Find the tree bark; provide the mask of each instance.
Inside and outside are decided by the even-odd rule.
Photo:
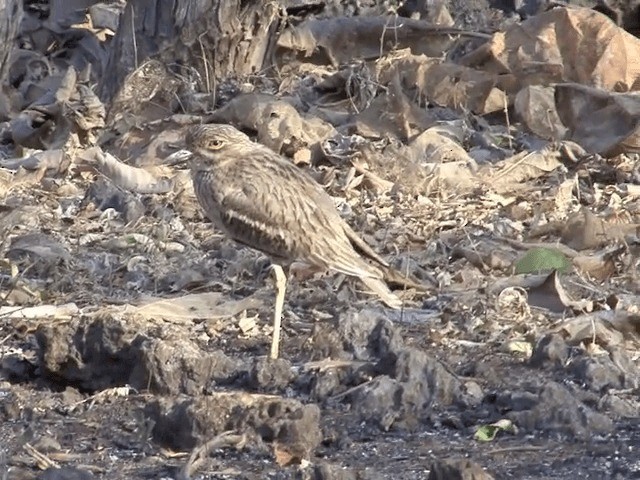
[[[120,88],[127,74],[134,70],[148,58],[157,58],[167,65],[181,65],[190,67],[198,71],[204,89],[213,90],[214,80],[234,76],[242,76],[259,73],[269,65],[275,42],[275,32],[278,27],[280,6],[277,1],[244,0],[130,0],[120,20],[120,25],[111,47],[106,75],[100,85],[100,96],[104,102],[108,102]]]
[[[11,63],[11,53],[14,47],[14,41],[18,32],[22,18],[22,0],[0,0],[0,83],[4,82],[8,73]]]

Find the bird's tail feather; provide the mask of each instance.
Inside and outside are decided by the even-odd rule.
[[[374,293],[378,295],[382,302],[391,308],[398,309],[402,307],[402,300],[392,292],[384,281],[378,278],[368,277],[361,277],[362,282]]]

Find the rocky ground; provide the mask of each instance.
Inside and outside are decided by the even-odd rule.
[[[452,132],[464,129],[463,149],[474,153],[477,169],[446,171],[411,163],[416,139],[333,136],[320,161],[310,139],[301,137],[302,146],[279,143],[276,148],[308,170],[324,185],[349,223],[398,270],[426,287],[397,289],[406,306],[400,311],[386,309],[355,280],[323,272],[306,279],[291,278],[285,304],[281,358],[268,360],[274,295],[268,259],[225,238],[205,221],[178,166],[149,171],[153,178],[173,179],[163,191],[135,192],[123,162],[102,159],[104,169],[87,167],[86,136],[64,144],[65,160],[30,165],[5,154],[0,170],[0,479],[174,478],[232,479],[625,479],[640,478],[638,270],[639,173],[637,155],[575,155],[576,148],[534,139],[524,128],[433,105],[428,111]],[[457,12],[466,25],[502,28],[533,14],[466,1]],[[182,123],[174,117],[170,127],[153,125],[103,145],[105,151],[132,153],[139,138],[165,137],[180,148]],[[279,115],[292,106],[259,97],[274,84],[260,78],[247,93],[247,83],[228,90]],[[228,84],[221,85],[221,119],[243,115],[224,97]],[[310,94],[299,76],[292,82],[306,102]],[[366,170],[350,149],[368,152]],[[326,122],[314,130],[297,127],[310,135],[325,132]],[[375,128],[360,117],[356,132]],[[275,140],[258,127],[258,139]]]

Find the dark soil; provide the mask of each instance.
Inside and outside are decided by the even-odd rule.
[[[199,478],[487,478],[479,464],[497,478],[539,479],[600,478],[638,478],[636,450],[640,436],[637,418],[637,372],[623,351],[595,357],[567,346],[558,336],[541,339],[531,361],[522,361],[487,342],[472,346],[443,348],[431,339],[444,325],[440,319],[413,326],[391,321],[383,310],[348,310],[336,319],[314,322],[305,333],[286,329],[282,360],[266,360],[269,336],[258,335],[253,346],[221,348],[215,343],[235,344],[238,336],[228,330],[208,340],[202,323],[171,324],[119,319],[117,315],[84,316],[40,325],[35,332],[16,332],[15,323],[4,321],[1,330],[5,345],[17,352],[4,354],[0,432],[7,478],[34,478],[31,447],[58,463],[104,478],[183,478],[188,452],[228,431],[240,436],[224,448],[214,449],[198,472]],[[518,425],[517,434],[501,433],[493,442],[483,443],[472,439],[475,427],[506,418]],[[58,471],[56,478],[86,478]],[[326,358],[329,352],[334,361],[312,360]],[[126,385],[127,389],[105,390]]]

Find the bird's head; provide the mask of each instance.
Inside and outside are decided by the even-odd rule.
[[[246,152],[247,146],[251,144],[249,137],[232,126],[224,124],[204,124],[190,127],[186,136],[186,148],[202,160],[205,164],[207,160],[214,161],[236,154],[241,154]]]

